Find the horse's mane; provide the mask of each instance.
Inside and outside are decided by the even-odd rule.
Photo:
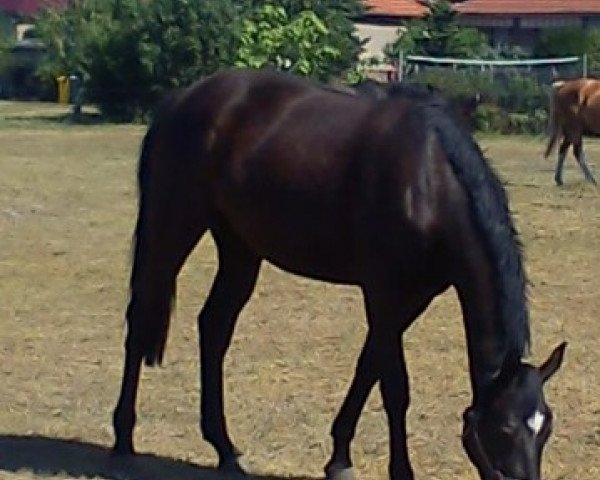
[[[498,305],[502,320],[497,335],[504,340],[506,352],[516,352],[520,357],[527,353],[531,342],[527,301],[527,280],[523,264],[522,246],[511,216],[506,193],[500,181],[471,135],[459,121],[453,104],[439,89],[428,85],[403,83],[388,84],[369,80],[354,86],[354,92],[332,88],[336,93],[366,96],[376,101],[385,102],[400,98],[408,99],[414,104],[414,108],[421,111],[425,124],[435,131],[451,166],[455,174],[468,196],[474,222],[482,237],[493,266]]]
[[[395,93],[414,99],[422,110],[425,123],[436,132],[452,169],[468,196],[474,222],[480,232],[493,265],[498,302],[497,306],[501,315],[499,338],[503,338],[506,350],[514,352],[521,356],[528,353],[530,342],[529,316],[527,305],[527,279],[523,264],[522,247],[509,210],[507,195],[498,177],[485,158],[481,150],[472,137],[454,118],[447,102],[435,92],[402,88]]]
[[[523,265],[522,247],[509,210],[507,195],[500,181],[469,132],[459,120],[454,104],[438,89],[428,85],[403,83],[387,84],[369,80],[356,95],[366,95],[377,101],[392,101],[399,98],[405,98],[414,104],[414,108],[422,114],[424,123],[436,132],[453,171],[469,197],[473,219],[482,237],[492,263],[496,281],[495,285],[502,322],[497,335],[504,340],[506,351],[516,352],[520,357],[528,352],[530,341],[529,317],[527,306],[527,280]]]

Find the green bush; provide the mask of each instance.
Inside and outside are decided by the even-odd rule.
[[[585,30],[575,27],[566,27],[547,30],[542,33],[534,49],[534,55],[544,57],[557,57],[574,55],[577,56],[587,55],[588,59],[588,70],[590,74],[600,74],[600,31],[596,30]]]
[[[451,98],[466,98],[473,97],[478,94],[482,101],[475,114],[474,123],[477,129],[487,132],[504,133],[518,133],[539,134],[545,131],[547,122],[548,88],[540,84],[534,76],[524,75],[516,71],[497,73],[493,75],[489,72],[462,70],[453,71],[445,68],[431,68],[409,78],[413,81],[430,85],[439,89]]]
[[[515,133],[522,134],[539,134],[545,131],[547,127],[548,117],[546,111],[541,109],[537,109],[530,113],[509,113],[508,115],[509,123],[506,131],[502,131],[499,133],[511,134]]]
[[[510,122],[508,114],[498,106],[493,104],[482,104],[477,107],[475,114],[475,128],[479,131],[487,133],[502,133],[506,131]]]
[[[49,11],[40,17],[36,26],[47,48],[47,56],[39,71],[44,77],[53,80],[58,76],[77,74],[82,78],[86,102],[97,105],[103,114],[114,119],[126,121],[145,117],[167,92],[190,84],[200,78],[221,69],[233,66],[237,60],[249,60],[243,65],[286,65],[290,60],[296,72],[325,80],[346,70],[356,62],[361,47],[349,15],[359,11],[359,0],[321,0],[285,1],[282,6],[272,0],[164,0],[160,1],[120,0],[80,0],[70,3],[64,12]],[[270,34],[265,34],[264,11],[283,12],[281,24],[267,25]],[[275,49],[269,44],[281,30],[285,34]],[[274,57],[262,58],[264,52]]]

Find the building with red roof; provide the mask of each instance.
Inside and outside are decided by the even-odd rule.
[[[458,20],[462,25],[475,27],[487,34],[492,45],[499,46],[505,45],[519,46],[528,51],[534,46],[541,32],[546,29],[568,27],[585,29],[600,28],[600,0],[454,0],[453,5],[459,15]],[[398,27],[408,21],[426,16],[429,10],[428,6],[433,0],[365,0],[367,12],[358,24],[360,34],[368,38],[370,33],[374,33],[367,45],[368,56],[380,52],[382,46],[396,37]]]
[[[372,17],[380,16],[386,18],[390,18],[390,17],[402,19],[418,18],[424,16],[428,13],[429,9],[424,3],[417,0],[365,0],[365,4],[367,11],[367,16]]]
[[[555,28],[568,27],[585,29],[592,28],[600,28],[600,0],[466,0],[456,4],[455,9],[460,15],[460,20],[462,24],[476,27],[486,33],[493,45],[506,44],[518,45],[528,49],[534,45],[542,30]]]

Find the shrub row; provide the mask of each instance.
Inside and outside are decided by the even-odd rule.
[[[477,96],[479,104],[474,114],[474,124],[476,129],[484,132],[508,134],[516,133],[533,134],[541,134],[546,130],[548,119],[549,86],[544,84],[534,75],[517,71],[513,71],[493,73],[489,71],[456,71],[440,68],[431,68],[409,77],[411,81],[431,85],[441,90],[450,97],[466,97]]]

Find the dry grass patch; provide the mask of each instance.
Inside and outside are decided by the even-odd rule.
[[[198,434],[198,376],[195,316],[207,292],[215,270],[214,250],[209,238],[202,241],[181,274],[177,314],[168,344],[165,369],[143,370],[136,441],[139,450],[153,454],[119,466],[110,462],[104,449],[112,444],[111,417],[119,386],[122,363],[123,313],[126,301],[130,240],[136,205],[134,181],[141,127],[98,127],[48,128],[42,124],[34,128],[0,129],[0,423],[0,478],[14,480],[80,478],[218,479],[210,468],[196,469],[187,462],[207,467],[214,465],[215,455]],[[226,404],[231,433],[246,454],[246,463],[264,478],[318,478],[330,451],[329,428],[347,388],[366,328],[358,290],[313,282],[264,266],[253,298],[242,314],[226,364]],[[545,479],[598,480],[600,472],[600,383],[598,266],[600,262],[600,193],[584,184],[573,162],[565,172],[566,188],[558,189],[552,183],[553,163],[541,160],[542,143],[534,138],[483,138],[482,143],[507,185],[525,247],[530,278],[535,361],[541,361],[561,339],[570,341],[565,365],[547,391],[558,418],[545,461]],[[411,452],[418,479],[476,479],[460,446],[460,415],[470,399],[463,336],[457,300],[451,292],[439,298],[406,336],[413,397],[409,423]],[[362,478],[387,478],[387,428],[378,392],[374,392],[363,414],[354,446],[356,465]],[[600,143],[588,142],[588,157],[594,172],[600,177]]]

